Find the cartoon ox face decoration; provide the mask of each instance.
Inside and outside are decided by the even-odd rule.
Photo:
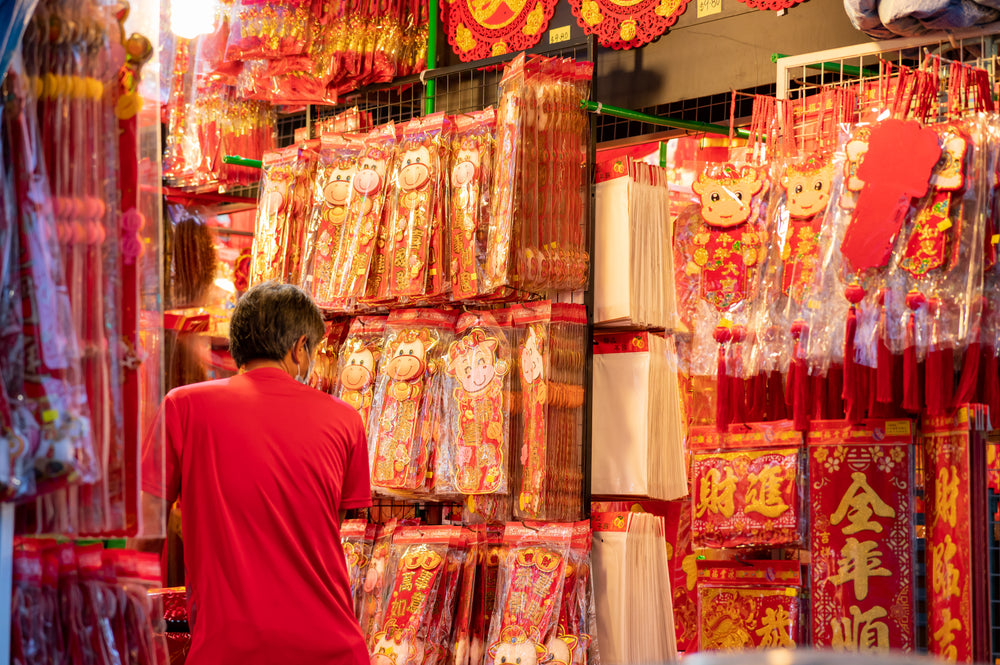
[[[800,163],[789,165],[781,182],[787,193],[787,210],[791,217],[800,219],[812,217],[825,211],[830,198],[833,170],[832,164],[825,158],[814,156]]]
[[[729,228],[737,226],[747,221],[752,213],[751,201],[763,186],[763,179],[757,170],[748,166],[737,168],[729,163],[717,169],[705,169],[691,187],[700,198],[702,219],[710,226],[721,228]]]

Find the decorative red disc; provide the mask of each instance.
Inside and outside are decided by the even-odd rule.
[[[554,13],[557,0],[447,0],[441,3],[442,20],[446,27],[449,42],[460,59],[467,62],[527,49],[537,45]]]
[[[569,0],[574,15],[578,23],[587,34],[596,34],[601,46],[617,49],[630,49],[639,47],[655,40],[667,31],[685,11],[690,0]]]

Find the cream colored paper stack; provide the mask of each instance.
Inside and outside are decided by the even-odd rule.
[[[593,392],[591,492],[596,497],[628,497],[670,500],[684,497],[689,491],[683,449],[683,428],[677,368],[677,355],[674,338],[648,332],[626,333],[596,334],[593,359]]]
[[[643,162],[628,160],[626,174],[596,184],[596,196],[594,292],[596,325],[673,329],[676,315],[676,300],[673,277],[674,271],[671,247],[672,223],[669,213],[667,175],[666,170]]]
[[[677,653],[663,518],[644,513],[606,513],[593,515],[593,567],[598,639],[602,665],[641,665],[677,662]]]

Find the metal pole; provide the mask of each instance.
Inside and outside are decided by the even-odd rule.
[[[878,76],[878,71],[870,68],[860,67],[833,62],[819,62],[806,65],[807,68],[862,77],[874,77]],[[771,58],[772,63],[777,63],[778,60],[789,57],[789,54],[772,53]]]
[[[439,11],[438,0],[429,0],[430,14],[428,20],[427,69],[434,69],[437,64],[437,51]],[[435,112],[435,107],[436,81],[432,79],[425,82],[425,115],[429,115]]]
[[[262,168],[262,161],[260,160],[245,158],[238,155],[226,155],[222,158],[224,163],[253,168]]]
[[[663,126],[690,131],[728,136],[731,131],[728,127],[697,121],[693,121],[663,116],[654,116],[628,109],[607,105],[592,101],[582,100],[580,104],[583,109],[592,112],[642,122],[653,125]],[[749,132],[743,129],[735,129],[734,136],[738,138],[749,138]]]

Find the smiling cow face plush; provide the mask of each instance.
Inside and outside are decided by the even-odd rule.
[[[747,221],[752,213],[752,199],[762,188],[763,180],[757,170],[747,166],[740,169],[729,163],[716,169],[706,169],[692,185],[693,190],[700,198],[702,219],[710,226],[721,228],[735,227]]]
[[[828,160],[818,157],[811,157],[802,163],[789,165],[781,182],[787,193],[787,211],[792,218],[809,218],[824,212],[829,201],[833,172],[832,164]]]

